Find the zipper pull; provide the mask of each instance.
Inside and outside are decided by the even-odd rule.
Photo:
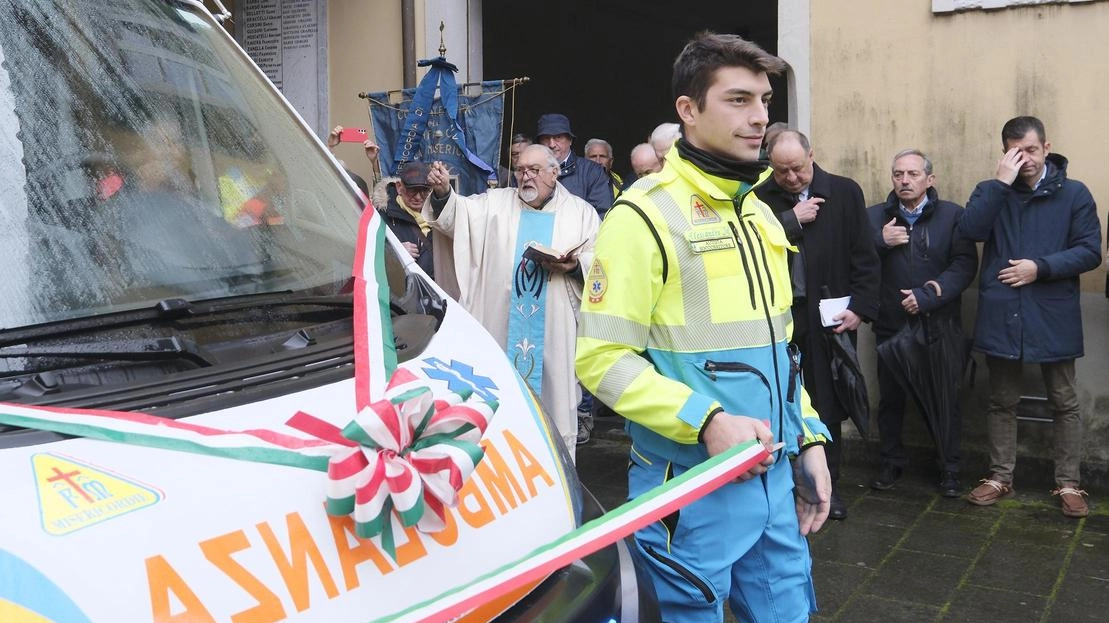
[[[703,368],[708,374],[710,380],[715,381],[717,380],[717,375],[716,373],[717,367],[714,361],[705,361]]]

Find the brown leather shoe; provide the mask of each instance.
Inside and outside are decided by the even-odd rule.
[[[1088,495],[1086,491],[1072,487],[1061,487],[1052,491],[1052,495],[1058,496],[1063,514],[1068,517],[1082,518],[1088,515],[1088,506],[1083,497]]]
[[[995,504],[999,500],[1008,497],[1013,494],[1014,490],[1010,483],[1006,483],[993,479],[982,479],[979,485],[968,494],[967,499],[970,503],[981,506],[986,506]]]

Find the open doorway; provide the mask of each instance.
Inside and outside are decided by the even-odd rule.
[[[702,30],[733,33],[758,43],[770,52],[777,54],[778,0],[708,0],[697,3],[696,11],[683,11],[673,3],[656,0],[608,0],[601,2],[574,0],[538,5],[510,0],[482,0],[484,77],[490,79],[529,76],[532,82],[516,90],[514,131],[533,136],[538,115],[557,111],[568,115],[577,137],[573,149],[580,156],[585,142],[594,136],[608,140],[614,146],[614,170],[623,175],[630,170],[628,155],[634,145],[644,141],[658,123],[677,120],[670,85],[673,60],[691,36]],[[775,95],[770,112],[771,121],[788,121],[787,79],[783,76],[772,80]],[[511,105],[506,102],[504,155],[509,151]]]

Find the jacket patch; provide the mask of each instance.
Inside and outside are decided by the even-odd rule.
[[[598,303],[602,301],[607,289],[607,278],[601,262],[598,258],[593,260],[587,280],[588,286],[588,298],[591,303]]]
[[[688,231],[684,234],[693,252],[698,254],[710,251],[714,251],[735,248],[736,244],[734,239],[730,233],[725,230],[719,229],[715,230]]]
[[[699,225],[722,222],[719,214],[700,197],[695,194],[691,196],[690,205],[690,220],[693,225]]]

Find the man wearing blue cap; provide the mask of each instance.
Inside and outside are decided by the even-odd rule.
[[[562,114],[543,114],[538,120],[536,136],[536,142],[550,148],[560,164],[560,173],[558,181],[572,194],[585,200],[595,208],[598,214],[602,219],[611,206],[613,199],[613,194],[608,175],[603,167],[589,160],[578,158],[571,150],[574,137],[568,118]]]

